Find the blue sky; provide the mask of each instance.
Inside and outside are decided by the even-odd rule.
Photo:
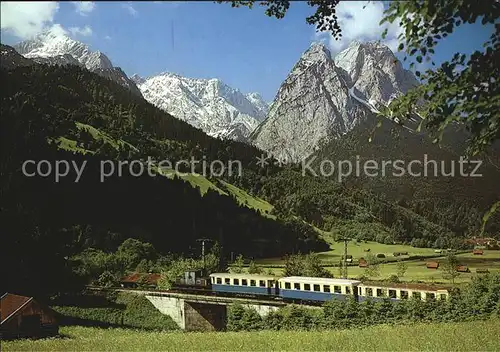
[[[257,91],[268,101],[272,100],[280,85],[303,51],[307,49],[312,41],[321,40],[328,44],[334,51],[342,50],[353,39],[369,40],[378,39],[383,29],[377,24],[383,9],[382,3],[370,3],[363,9],[367,2],[344,2],[339,12],[343,22],[344,40],[340,42],[331,41],[327,35],[317,35],[313,26],[307,25],[304,19],[314,11],[304,2],[293,2],[285,19],[279,20],[265,16],[263,7],[257,6],[253,9],[243,8],[233,8],[228,4],[217,4],[210,1],[198,2],[119,2],[75,3],[71,2],[51,3],[26,3],[16,7],[14,3],[2,3],[2,43],[14,44],[54,24],[60,24],[75,39],[90,45],[91,49],[103,51],[112,61],[115,66],[120,66],[129,76],[136,73],[142,76],[148,76],[167,71],[194,78],[220,78],[229,85],[245,93]],[[491,31],[491,27],[475,25],[459,29],[455,34],[442,42],[436,49],[435,62],[439,63],[457,51],[469,53],[480,47]],[[399,28],[392,26],[389,30],[389,45],[394,47]]]

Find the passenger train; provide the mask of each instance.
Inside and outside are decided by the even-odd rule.
[[[290,302],[303,301],[320,303],[330,300],[344,300],[351,297],[360,302],[368,299],[379,300],[386,298],[397,301],[412,298],[424,300],[444,300],[448,298],[449,292],[447,288],[420,284],[389,284],[385,287],[380,283],[363,283],[357,280],[310,277],[300,277],[296,276],[277,278],[273,276],[246,274],[212,273],[209,278],[210,290],[216,294],[250,295],[264,297],[274,297]]]

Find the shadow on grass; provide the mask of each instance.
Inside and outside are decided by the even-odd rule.
[[[150,327],[123,323],[123,319],[119,322],[110,322],[74,317],[69,316],[59,315],[60,326],[68,327],[73,326],[92,327],[106,329],[116,328],[125,329],[135,330],[150,331],[150,332],[157,331],[172,331],[177,330],[169,326],[159,327]]]

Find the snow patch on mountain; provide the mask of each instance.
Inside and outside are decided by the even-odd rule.
[[[245,140],[250,134],[266,116],[268,107],[258,93],[252,93],[245,95],[238,90],[230,87],[218,79],[191,79],[169,72],[165,72],[145,79],[137,75],[133,75],[133,80],[137,83],[145,99],[154,105],[176,117],[187,122],[195,127],[200,128],[209,135],[221,138],[229,138],[239,140]]]
[[[31,39],[22,42],[14,46],[17,52],[27,58],[33,59],[36,62],[44,64],[59,65],[75,65],[83,67],[89,70],[114,81],[129,89],[135,94],[140,96],[141,94],[134,82],[128,78],[124,72],[118,67],[114,67],[109,58],[103,53],[99,51],[93,51],[85,44],[70,38],[65,30],[59,26],[53,26],[52,28],[40,33]]]

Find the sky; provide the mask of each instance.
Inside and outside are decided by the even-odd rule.
[[[322,41],[328,45],[333,54],[345,48],[353,40],[378,40],[385,27],[378,26],[385,4],[377,1],[342,1],[337,9],[344,38],[338,42],[326,33],[316,33],[314,26],[306,24],[305,18],[315,11],[304,2],[293,1],[284,19],[266,17],[263,7],[245,8],[233,8],[227,3],[219,4],[212,1],[90,2],[24,2],[1,2],[1,40],[3,44],[13,45],[53,26],[62,26],[73,39],[86,43],[93,50],[99,50],[107,55],[115,66],[119,66],[130,76],[136,73],[145,78],[166,71],[193,78],[219,78],[231,87],[239,89],[244,93],[259,92],[266,101],[272,101],[280,86],[296,62],[313,41]],[[468,54],[481,47],[493,28],[478,24],[461,28],[438,45],[434,59],[437,64],[451,57],[457,50]],[[396,25],[390,25],[386,44],[394,50],[397,46],[397,36],[401,29]]]

